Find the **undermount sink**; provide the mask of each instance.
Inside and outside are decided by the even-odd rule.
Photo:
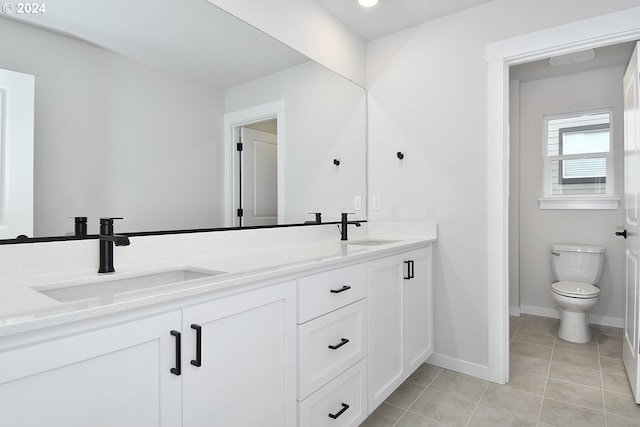
[[[142,274],[132,274],[125,277],[99,277],[78,281],[60,282],[38,286],[31,288],[42,294],[61,302],[70,302],[96,298],[105,299],[112,299],[119,294],[172,285],[182,285],[188,282],[222,274],[226,272],[186,268],[177,268],[172,270]]]
[[[376,240],[371,239],[373,240],[352,241],[346,242],[351,245],[373,246],[378,246],[392,243],[396,243],[400,241],[396,240],[388,240],[374,239]]]

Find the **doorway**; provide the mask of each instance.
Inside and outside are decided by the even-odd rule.
[[[487,120],[487,214],[488,284],[488,325],[489,329],[488,362],[488,380],[502,384],[508,381],[509,329],[509,124],[509,76],[508,67],[514,65],[549,57],[617,43],[630,41],[640,38],[640,8],[633,8],[497,42],[486,45],[488,109]]]
[[[245,227],[283,224],[285,220],[285,171],[286,167],[284,154],[285,144],[285,100],[281,100],[225,114],[225,142],[224,146],[225,158],[225,227]]]

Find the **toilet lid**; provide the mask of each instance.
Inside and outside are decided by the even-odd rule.
[[[598,296],[600,292],[599,288],[591,284],[585,282],[565,281],[559,281],[551,284],[551,290],[557,294],[575,298],[592,298]]]

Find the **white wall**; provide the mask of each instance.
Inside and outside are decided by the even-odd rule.
[[[318,4],[311,0],[207,0],[211,3],[225,10],[318,62],[360,85],[365,86],[365,43],[347,27]]]
[[[367,47],[367,84],[369,91],[369,193],[381,195],[382,211],[371,211],[370,220],[412,221],[427,220],[438,223],[439,239],[434,252],[434,290],[435,360],[443,365],[480,376],[487,375],[488,355],[487,210],[486,129],[487,83],[486,44],[523,34],[638,5],[635,0],[607,2],[576,0],[553,1],[498,0],[446,17],[370,42]],[[405,151],[405,159],[400,165],[394,155],[397,150]]]
[[[613,235],[617,227],[624,227],[624,213],[622,202],[617,210],[541,210],[538,203],[542,190],[543,165],[542,152],[544,115],[604,107],[613,107],[611,138],[615,173],[616,197],[623,200],[623,104],[622,79],[626,67],[618,66],[564,76],[528,82],[520,84],[520,234],[520,301],[523,312],[557,317],[558,313],[549,292],[549,285],[553,278],[550,262],[549,243],[579,243],[605,245],[606,251],[602,277],[600,281],[601,293],[600,301],[591,312],[592,323],[611,324],[622,327],[624,314],[624,240]]]
[[[122,216],[126,219],[117,225],[117,231],[128,231],[214,227],[222,224],[220,202],[221,168],[217,167],[218,145],[222,138],[223,95],[221,91],[159,71],[87,43],[3,19],[0,28],[0,39],[6,40],[0,58],[0,67],[35,75],[35,219],[34,230],[36,236],[60,235],[73,230],[73,216],[89,216],[89,233],[97,233],[98,218],[102,216]]]
[[[285,159],[284,163],[285,179],[285,223],[300,223],[314,218],[309,212],[321,212],[323,221],[340,221],[340,212],[354,212],[354,196],[360,196],[365,204],[366,192],[366,95],[363,89],[313,61],[309,62],[225,91],[227,113],[285,99]],[[362,219],[365,211],[358,211],[354,217]],[[340,166],[333,165],[333,159],[339,159]]]

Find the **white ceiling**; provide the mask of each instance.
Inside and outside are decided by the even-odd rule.
[[[380,0],[378,4],[371,8],[364,8],[358,5],[358,0],[314,0],[320,5],[341,21],[366,41],[372,40],[428,21],[492,1],[492,0]]]

